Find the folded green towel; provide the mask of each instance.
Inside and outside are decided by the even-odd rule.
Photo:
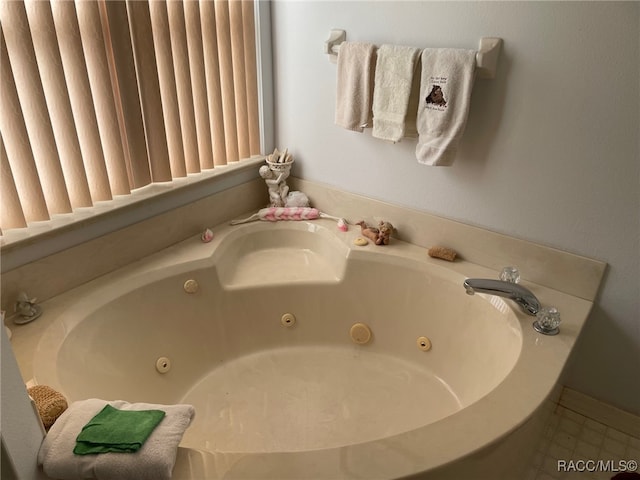
[[[127,410],[119,410],[109,405],[107,405],[85,425],[76,439],[76,445],[73,452],[79,455],[113,452],[127,453],[139,450],[152,432],[165,416],[165,412],[161,410],[141,410],[137,411]]]

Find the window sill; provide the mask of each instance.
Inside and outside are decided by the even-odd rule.
[[[73,213],[54,216],[51,220],[44,222],[35,222],[24,228],[5,231],[0,239],[0,251],[2,255],[2,273],[11,270],[19,266],[117,230],[232,187],[256,179],[256,168],[265,161],[263,156],[257,156],[233,164],[222,166],[170,182],[153,184],[136,190],[130,195],[118,197],[108,202],[101,202],[93,207],[79,209]]]

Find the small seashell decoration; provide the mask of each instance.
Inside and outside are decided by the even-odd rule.
[[[203,243],[208,243],[212,240],[214,236],[213,232],[209,229],[208,228],[202,233],[201,238],[201,239]]]

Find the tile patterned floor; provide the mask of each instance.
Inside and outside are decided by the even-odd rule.
[[[635,473],[640,474],[636,464],[640,461],[640,440],[560,406],[553,413],[546,428],[543,439],[536,452],[533,463],[526,480],[609,480],[625,468],[632,472],[634,461],[636,466]]]

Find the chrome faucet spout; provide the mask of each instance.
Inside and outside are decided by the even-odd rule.
[[[540,308],[540,303],[533,293],[527,288],[517,284],[500,280],[486,279],[478,279],[477,278],[464,280],[464,286],[467,294],[472,295],[477,292],[490,294],[507,298],[516,302],[522,309],[526,313],[533,316],[537,314]]]

